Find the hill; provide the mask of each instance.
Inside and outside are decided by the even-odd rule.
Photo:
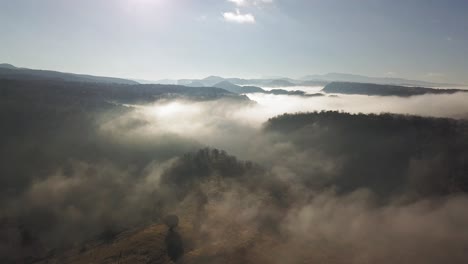
[[[12,65],[8,64],[0,64],[0,79],[30,80],[46,80],[69,81],[77,82],[96,83],[121,84],[138,84],[138,82],[130,80],[118,78],[110,77],[105,77],[88,75],[80,74],[66,73],[54,71],[44,70],[38,70],[22,68],[18,68]]]
[[[269,81],[266,85],[266,86],[271,87],[290,87],[298,85],[296,84],[291,82],[291,81],[280,79],[276,80]]]
[[[243,101],[250,101],[246,97],[235,94],[219,88],[211,87],[199,87],[195,88],[176,85],[148,84],[129,85],[125,84],[96,83],[76,82],[68,82],[56,80],[16,80],[0,79],[0,92],[5,96],[4,98],[19,96],[27,96],[32,97],[37,96],[37,98],[46,97],[50,99],[56,97],[63,97],[63,100],[69,100],[70,97],[76,97],[77,100],[90,100],[90,102],[98,100],[102,101],[107,100],[125,103],[146,102],[152,102],[159,99],[166,98],[186,98],[194,100],[211,100],[225,98]]]
[[[232,82],[227,81],[223,81],[219,83],[218,83],[212,86],[215,87],[221,88],[228,91],[238,94],[251,93],[263,93],[265,92],[262,88],[253,86],[241,86],[230,83]]]
[[[268,91],[256,86],[241,86],[233,84],[228,81],[224,81],[214,85],[214,87],[222,88],[228,91],[238,94],[261,93],[265,94],[280,95],[292,95],[306,97],[310,97],[323,96],[323,93],[308,94],[305,92],[300,90],[296,90],[290,91],[282,89],[273,89]]]
[[[329,73],[322,75],[310,75],[300,78],[305,81],[316,81],[318,80],[330,82],[345,82],[368,83],[383,84],[390,85],[413,86],[427,86],[431,87],[436,86],[455,86],[452,84],[447,84],[428,82],[416,80],[410,80],[401,78],[381,77],[372,77],[360,75],[340,73]]]
[[[339,160],[339,168],[331,174],[320,178],[329,180],[312,183],[335,186],[341,192],[351,192],[363,187],[371,190],[377,195],[385,199],[404,193],[411,195],[424,196],[445,195],[458,192],[468,192],[468,168],[464,160],[468,159],[468,122],[441,118],[433,118],[387,114],[376,115],[350,114],[330,111],[326,112],[295,114],[287,114],[270,119],[265,126],[266,131],[279,133],[282,139],[293,144],[303,151],[312,151],[322,153],[321,159],[325,161],[330,160]]]
[[[326,93],[349,94],[369,95],[388,96],[398,96],[405,97],[418,95],[431,94],[451,94],[459,92],[468,92],[467,90],[453,89],[439,89],[419,87],[398,86],[394,85],[388,85],[365,83],[339,82],[332,82],[324,87],[322,91]]]
[[[73,248],[62,253],[45,257],[41,260],[36,260],[35,264],[62,263],[76,264],[99,263],[119,263],[123,264],[140,263],[149,263],[168,264],[172,262],[167,255],[165,242],[164,242],[167,230],[166,226],[159,224],[155,224],[147,227],[128,231],[116,234],[106,240],[98,239],[86,242],[79,247]],[[185,229],[180,232],[186,233]]]
[[[250,143],[267,155],[279,151],[271,160],[273,164],[244,161],[217,149],[199,149],[190,141],[184,141],[192,145],[183,147],[181,138],[137,138],[132,136],[129,141],[101,133],[102,119],[95,114],[105,110],[120,118],[129,108],[105,102],[98,94],[94,105],[87,100],[77,102],[77,95],[40,97],[7,93],[2,99],[0,116],[5,128],[0,133],[6,144],[1,150],[1,175],[13,175],[1,179],[2,212],[11,212],[8,221],[0,218],[0,253],[1,263],[170,263],[166,239],[172,232],[162,224],[163,215],[176,214],[182,219],[172,235],[181,239],[184,251],[179,263],[273,263],[279,259],[286,259],[292,263],[360,263],[365,253],[367,263],[393,263],[394,259],[406,259],[405,263],[429,263],[432,258],[451,259],[450,263],[464,263],[466,241],[459,231],[466,232],[463,209],[468,202],[462,195],[467,193],[468,126],[466,121],[385,114],[379,115],[357,115],[335,112],[326,112],[283,115],[269,120],[263,127],[261,135],[267,144]],[[137,129],[142,123],[133,115],[129,124],[119,120],[112,133]],[[378,240],[392,247],[390,251],[374,240],[374,230],[380,230]],[[423,226],[412,230],[414,235],[407,237],[408,223],[405,219],[411,219],[410,227]],[[11,261],[17,252],[24,261]],[[409,245],[413,254],[407,256]]]
[[[7,69],[19,69],[13,65],[4,63],[2,63],[1,65],[0,63],[0,68]]]
[[[221,77],[217,76],[210,76],[201,80],[202,83],[207,86],[212,86],[216,84],[217,83],[224,81],[225,79]]]
[[[306,86],[324,86],[333,82],[340,82],[363,83],[401,86],[411,86],[434,87],[450,87],[461,86],[454,84],[436,83],[416,80],[412,80],[400,78],[382,77],[372,77],[361,75],[338,73],[329,73],[321,75],[311,75],[305,76],[299,79],[284,78],[278,77],[267,77],[256,79],[230,78],[225,78],[217,76],[212,76],[202,79],[183,79],[178,81],[178,84],[185,85],[195,81],[203,84],[203,86],[212,86],[223,81],[227,81],[236,85],[251,85],[263,87],[283,87]]]

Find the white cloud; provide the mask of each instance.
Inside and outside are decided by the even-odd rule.
[[[251,14],[249,13],[245,14],[241,14],[239,10],[237,8],[236,12],[227,12],[223,13],[224,20],[228,22],[230,22],[244,24],[244,23],[251,24],[256,22],[255,17]],[[239,1],[241,0],[237,0]]]
[[[240,23],[241,24],[248,23],[252,24],[256,22],[255,17],[254,15],[250,13],[242,14],[239,9],[236,9],[236,12],[227,12],[223,13],[224,20],[228,22]],[[234,4],[239,7],[246,7],[253,6],[258,8],[262,8],[263,5],[272,4],[273,4],[274,0],[226,0],[229,2]]]

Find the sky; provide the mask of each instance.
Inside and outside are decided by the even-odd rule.
[[[16,66],[109,76],[151,80],[170,78],[200,78],[212,75],[249,78],[279,76],[297,78],[311,74],[324,74],[330,72],[348,73],[382,77],[398,77],[438,82],[468,84],[468,1],[462,0],[217,0],[0,0],[0,62],[10,63]]]

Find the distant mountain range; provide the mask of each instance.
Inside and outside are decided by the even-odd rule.
[[[225,80],[221,82],[214,85],[212,86],[214,87],[223,89],[236,94],[262,93],[266,94],[283,95],[293,95],[306,97],[319,96],[323,96],[323,94],[321,93],[311,94],[307,94],[306,92],[299,90],[290,91],[282,89],[279,89],[265,90],[259,87],[255,86],[241,86],[233,84],[230,82]]]
[[[60,81],[90,83],[135,85],[136,88],[138,84],[153,84],[170,85],[171,89],[177,89],[183,86],[187,87],[206,88],[215,87],[234,94],[262,93],[266,94],[285,95],[312,96],[318,96],[323,95],[322,93],[314,94],[308,94],[300,90],[299,86],[324,86],[323,93],[359,94],[370,95],[385,95],[408,96],[426,94],[454,93],[464,90],[450,89],[435,89],[430,87],[449,87],[455,85],[403,79],[399,78],[390,78],[370,77],[359,75],[336,73],[330,73],[322,75],[310,75],[297,80],[289,78],[261,79],[224,78],[219,76],[211,76],[201,79],[185,79],[175,80],[167,79],[158,81],[136,80],[69,73],[45,70],[39,70],[15,67],[14,65],[4,63],[0,65],[0,79],[29,80],[54,81]],[[291,89],[263,89],[262,87],[276,88],[287,87],[298,87],[298,90],[291,91]],[[206,93],[211,93],[202,89],[197,89]]]
[[[460,86],[456,84],[438,83],[400,78],[378,77],[370,77],[366,76],[340,73],[331,73],[320,75],[308,75],[299,79],[295,79],[278,77],[254,79],[230,78],[225,78],[218,76],[211,76],[201,79],[166,79],[154,81],[147,80],[118,78],[69,73],[46,70],[40,70],[16,67],[13,65],[5,63],[0,64],[0,78],[10,78],[36,80],[56,80],[86,82],[126,84],[174,84],[192,87],[212,87],[225,81],[235,85],[244,86],[253,86],[274,88],[302,86],[324,86],[332,82],[344,82],[367,83],[408,86],[443,87],[453,87]]]
[[[11,79],[0,79],[0,94],[4,96],[4,99],[14,96],[22,96],[30,98],[41,98],[45,97],[51,100],[55,100],[54,103],[64,101],[69,102],[70,100],[76,103],[86,105],[100,104],[104,102],[116,102],[126,104],[148,103],[163,99],[186,99],[194,101],[206,101],[222,99],[244,103],[252,103],[247,96],[232,93],[220,88],[210,87],[204,87],[194,88],[177,85],[147,84],[125,84],[78,82],[58,80],[33,80]]]
[[[468,90],[454,89],[440,89],[421,87],[414,87],[391,85],[377,84],[367,83],[345,82],[332,82],[324,87],[321,91],[325,93],[346,94],[370,95],[383,96],[395,96],[406,97],[418,95],[431,94],[451,94],[459,92],[468,92]]]
[[[259,87],[253,86],[242,86],[236,85],[228,81],[225,80],[213,85],[215,87],[224,89],[231,92],[239,94],[246,93],[263,93],[266,91],[265,90]]]
[[[437,83],[415,80],[410,80],[401,78],[379,77],[371,77],[360,75],[347,74],[339,73],[329,73],[322,75],[309,75],[302,78],[300,80],[309,81],[314,81],[318,80],[332,82],[350,82],[363,83],[386,84],[394,85],[411,86],[427,86],[431,87],[440,86],[456,86],[455,84]]]
[[[223,98],[246,102],[250,101],[247,97],[216,87],[199,87],[195,89],[190,87],[179,85],[155,84],[141,84],[135,81],[125,79],[66,73],[53,71],[35,70],[22,68],[18,68],[10,64],[0,64],[0,89],[3,94],[14,93],[23,91],[23,94],[33,94],[42,93],[51,96],[55,96],[65,94],[76,94],[78,99],[98,97],[102,99],[127,103],[149,101],[170,98],[185,98],[195,100],[213,100]]]
[[[457,84],[437,83],[399,78],[377,77],[371,77],[359,75],[336,73],[330,73],[322,75],[311,75],[305,76],[299,79],[283,78],[241,79],[243,78],[225,78],[217,76],[212,76],[202,79],[196,79],[164,80],[156,81],[153,83],[170,84],[168,83],[195,87],[206,86],[211,86],[226,81],[236,85],[246,86],[245,85],[265,87],[275,88],[284,87],[307,86],[324,86],[332,82],[347,82],[368,83],[394,85],[407,86],[443,87],[448,87],[457,86]]]
[[[318,80],[310,81],[295,80],[287,78],[275,79],[253,79],[231,78],[225,78],[217,76],[210,76],[203,79],[189,79],[171,80],[172,83],[176,83],[182,85],[194,87],[207,86],[213,86],[222,82],[225,81],[235,85],[248,86],[255,86],[275,88],[284,87],[307,86],[323,86],[330,82]],[[162,80],[161,81],[157,81],[154,83],[165,83],[169,80]]]

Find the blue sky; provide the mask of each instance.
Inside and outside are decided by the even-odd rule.
[[[397,77],[468,84],[468,0],[238,0],[82,0],[78,1],[54,0],[0,0],[0,61],[26,67],[145,79],[180,78],[195,78],[213,75],[247,77],[274,76],[300,77],[308,74],[340,72],[377,76]]]

